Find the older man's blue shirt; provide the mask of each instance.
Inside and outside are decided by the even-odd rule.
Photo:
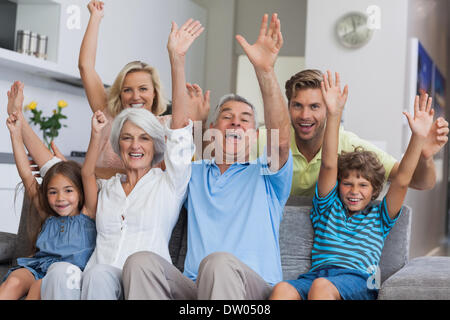
[[[188,188],[187,204],[188,214],[188,248],[185,263],[184,274],[193,280],[196,279],[199,265],[202,259],[214,252],[226,252],[231,253],[259,274],[264,280],[272,285],[282,280],[282,274],[279,241],[279,229],[284,206],[289,196],[292,180],[293,165],[291,151],[287,161],[279,171],[272,173],[267,167],[265,154],[253,162],[234,163],[222,175],[215,161],[203,160],[194,162],[192,166],[192,173]]]

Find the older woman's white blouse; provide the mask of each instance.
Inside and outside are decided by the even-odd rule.
[[[166,167],[166,171],[156,168],[151,169],[146,175],[141,178],[127,197],[120,182],[127,178],[124,174],[119,174],[107,180],[98,179],[99,189],[96,219],[97,234],[96,247],[87,264],[86,270],[96,264],[106,264],[122,269],[126,260],[131,254],[141,251],[150,251],[158,254],[171,263],[168,247],[171,234],[186,196],[187,187],[191,174],[191,161],[194,151],[194,147],[192,135],[192,121],[184,128],[173,130],[165,127],[167,139],[164,159]]]

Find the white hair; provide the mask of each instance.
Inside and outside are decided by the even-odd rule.
[[[119,113],[115,118],[112,125],[110,140],[114,152],[120,156],[119,138],[123,126],[126,121],[129,121],[142,129],[152,138],[154,146],[154,156],[151,165],[153,166],[163,160],[164,154],[166,148],[165,143],[165,135],[163,127],[154,115],[149,110],[141,108],[126,108]]]
[[[257,119],[257,115],[256,108],[245,98],[237,94],[230,93],[225,95],[220,98],[219,102],[214,111],[214,114],[212,119],[212,123],[215,124],[220,114],[220,110],[222,106],[226,103],[230,101],[234,101],[241,102],[246,104],[253,110],[255,127],[256,127],[258,122]]]

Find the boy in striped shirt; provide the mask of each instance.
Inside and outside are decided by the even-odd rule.
[[[360,149],[338,156],[338,136],[340,121],[348,93],[348,86],[341,91],[338,72],[334,81],[329,70],[321,85],[322,94],[327,107],[327,121],[324,136],[321,166],[310,216],[315,233],[312,254],[312,266],[308,273],[300,275],[297,280],[290,280],[277,284],[272,291],[270,299],[294,299],[298,300],[313,299],[330,299],[334,300],[345,299],[376,299],[378,290],[368,283],[370,278],[377,269],[385,239],[401,212],[401,208],[427,136],[433,122],[434,111],[431,107],[431,99],[426,95],[415,98],[414,115],[403,112],[407,118],[412,133],[408,147],[400,163],[398,173],[391,182],[388,192],[379,205],[372,202],[381,192],[384,181],[384,169],[375,154]]]

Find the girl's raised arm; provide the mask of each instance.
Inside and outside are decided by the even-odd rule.
[[[26,152],[24,146],[22,136],[22,126],[25,121],[21,113],[13,112],[8,116],[6,123],[9,130],[15,162],[20,177],[23,183],[26,192],[31,199],[40,213],[40,208],[38,196],[38,192],[39,186],[31,170]]]
[[[8,116],[15,112],[17,118],[23,119],[20,124],[21,128],[21,143],[24,144],[31,156],[35,162],[40,168],[51,159],[53,158],[53,155],[36,134],[24,118],[22,111],[23,104],[24,98],[23,92],[24,86],[20,81],[15,81],[8,92],[8,107],[7,105]]]

